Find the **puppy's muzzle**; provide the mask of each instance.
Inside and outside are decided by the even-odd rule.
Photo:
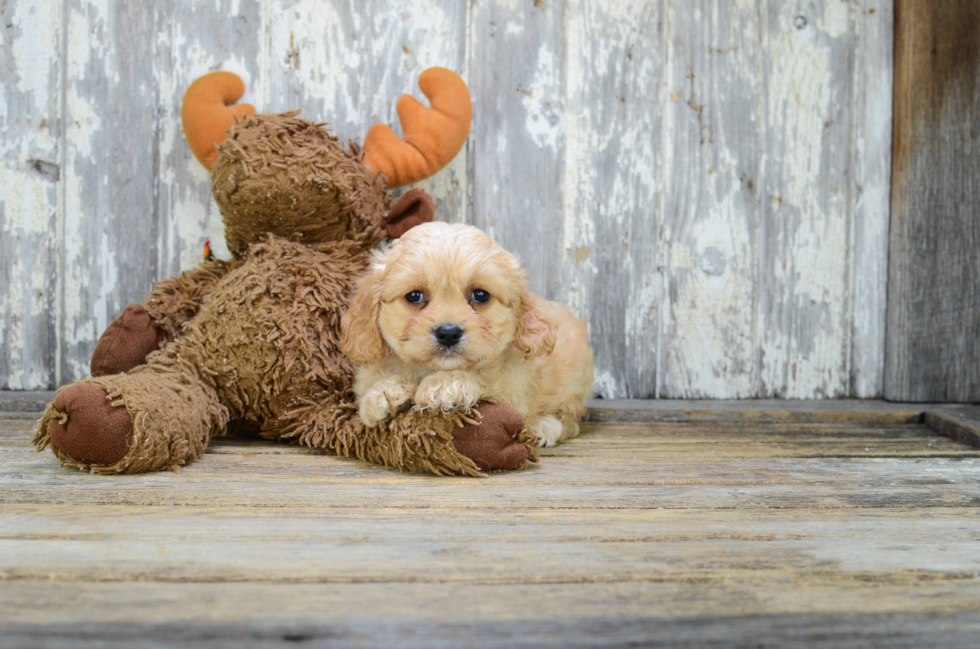
[[[443,324],[436,327],[433,331],[434,338],[439,345],[447,349],[451,348],[458,344],[462,338],[464,333],[463,329],[456,325]]]

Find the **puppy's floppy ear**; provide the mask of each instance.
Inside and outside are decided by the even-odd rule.
[[[524,352],[527,359],[549,354],[553,351],[557,335],[557,326],[540,311],[534,304],[529,294],[525,293],[520,298],[516,309],[517,323],[514,344],[517,348]]]
[[[360,279],[347,311],[342,315],[340,348],[355,364],[362,365],[383,359],[387,352],[379,329],[378,322],[381,300],[380,289],[375,279],[375,272],[371,272]]]

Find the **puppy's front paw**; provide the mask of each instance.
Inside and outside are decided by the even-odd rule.
[[[415,408],[419,410],[438,410],[444,412],[449,412],[458,409],[469,411],[480,399],[482,392],[479,385],[459,372],[444,372],[428,376],[421,382],[414,395]]]
[[[411,387],[401,382],[390,382],[382,381],[371,388],[361,399],[359,413],[362,423],[367,427],[372,428],[377,426],[380,422],[395,416],[412,397]]]
[[[563,427],[561,422],[555,417],[551,415],[534,418],[528,422],[528,426],[533,433],[539,438],[539,446],[544,447],[552,447],[558,445],[563,433]]]

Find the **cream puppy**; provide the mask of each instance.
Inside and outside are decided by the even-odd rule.
[[[506,402],[524,415],[528,425],[546,447],[575,436],[593,384],[593,354],[587,343],[586,325],[561,303],[546,301],[528,292],[526,279],[517,259],[473,226],[432,222],[414,227],[385,250],[376,253],[373,266],[361,280],[342,322],[341,348],[358,367],[355,385],[361,419],[366,426],[374,426],[412,404],[420,410],[468,410],[482,399]]]

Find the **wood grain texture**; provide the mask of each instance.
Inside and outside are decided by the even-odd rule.
[[[519,256],[530,276],[532,288],[543,295],[557,295],[561,268],[553,261],[562,254],[562,166],[565,144],[563,117],[566,111],[563,67],[566,57],[563,25],[567,8],[564,3],[543,4],[515,2],[479,2],[471,4],[468,82],[475,100],[468,176],[472,215],[470,221]]]
[[[698,509],[808,509],[815,506],[853,510],[901,506],[968,507],[976,501],[976,470],[980,452],[936,434],[924,426],[870,426],[853,422],[837,424],[757,423],[673,423],[587,424],[577,443],[546,450],[547,463],[520,473],[495,475],[492,481],[426,479],[324,456],[321,452],[241,439],[215,439],[213,449],[181,473],[99,478],[60,469],[50,458],[30,450],[26,434],[34,419],[7,415],[11,430],[0,434],[0,504],[24,504],[52,502],[76,505],[146,505],[283,507],[288,506],[463,510],[482,509],[501,511],[516,507],[523,511],[557,508]]]
[[[980,525],[969,508],[942,512],[926,521],[906,520],[896,509],[848,519],[837,512],[803,512],[746,520],[730,511],[695,515],[688,511],[598,512],[540,511],[501,526],[498,512],[459,512],[447,521],[446,512],[292,509],[288,519],[275,509],[197,508],[184,514],[179,508],[102,507],[96,523],[82,507],[0,506],[6,521],[0,536],[0,578],[5,584],[19,581],[205,583],[305,583],[478,584],[689,583],[701,580],[721,581],[727,576],[745,576],[754,581],[791,577],[798,580],[822,564],[822,577],[832,582],[844,570],[854,579],[877,573],[883,583],[959,581],[980,565],[973,548]],[[173,561],[176,528],[180,528],[179,545],[197,550],[183,562]],[[715,553],[711,563],[701,564],[690,557]],[[463,563],[445,559],[462,551],[471,557]],[[912,535],[916,543],[901,543]]]
[[[263,63],[263,4],[258,0],[193,0],[189,1],[158,3],[155,7],[158,13],[158,53],[155,62],[160,100],[157,122],[158,143],[156,212],[158,232],[155,251],[160,277],[170,277],[195,266],[202,260],[204,240],[209,240],[215,254],[226,260],[229,256],[224,239],[221,216],[211,194],[210,175],[196,160],[186,143],[180,123],[180,110],[183,94],[193,80],[211,71],[219,69],[236,73],[245,81],[248,94],[247,103],[261,104],[262,90],[265,74]],[[140,301],[140,296],[133,296],[132,301]]]
[[[908,404],[875,400],[705,400],[624,400],[592,399],[587,402],[586,422],[606,423],[653,422],[724,423],[840,423],[882,425],[925,423],[930,414],[948,419],[963,427],[980,429],[980,406],[965,404]],[[11,422],[39,417],[56,394],[52,391],[0,391],[0,412],[6,413]]]
[[[549,263],[559,269],[560,284],[548,286],[548,294],[569,304],[588,320],[596,361],[596,392],[604,396],[641,397],[656,393],[658,349],[661,343],[659,298],[662,292],[661,249],[662,151],[669,140],[664,133],[663,102],[666,4],[640,1],[619,3],[591,0],[567,5],[565,23],[564,161],[562,167],[562,239]],[[533,259],[542,255],[525,242]]]
[[[889,111],[874,100],[890,88],[890,13],[852,3],[699,3],[675,10],[669,18],[670,104],[667,111],[672,148],[665,162],[667,191],[664,232],[668,267],[659,395],[670,397],[804,397],[876,396],[881,393],[884,330],[886,245]]]
[[[926,413],[924,419],[925,424],[939,433],[963,444],[978,448],[980,448],[980,406],[961,406],[957,404],[937,411]]]
[[[980,6],[969,0],[938,4],[914,0],[901,0],[896,4],[895,113],[888,303],[888,327],[885,395],[891,399],[918,401],[929,400],[980,401],[980,265],[976,256],[980,246],[980,176],[977,172],[980,159]]]
[[[58,383],[67,383],[89,375],[89,358],[102,331],[129,304],[147,294],[158,276],[156,196],[158,163],[157,117],[160,101],[156,75],[158,19],[154,6],[128,2],[71,2],[66,3],[65,77],[65,163],[62,178],[64,216],[61,235],[60,300]]]
[[[667,625],[678,619],[693,619],[733,628],[739,621],[730,615],[733,606],[745,615],[770,615],[772,622],[790,622],[804,615],[836,617],[823,626],[824,631],[860,617],[841,614],[853,606],[874,615],[916,616],[907,611],[913,608],[935,614],[940,620],[956,620],[955,611],[976,611],[976,586],[967,579],[919,580],[912,589],[906,584],[862,581],[837,582],[822,575],[813,575],[805,592],[794,583],[769,582],[774,598],[763,602],[752,595],[759,582],[746,577],[737,581],[645,584],[641,583],[479,584],[455,583],[416,584],[364,583],[355,584],[151,583],[74,582],[69,586],[72,606],[39,608],[37,602],[61,603],[66,600],[66,584],[34,581],[6,582],[0,592],[0,610],[24,624],[44,628],[53,640],[67,625],[82,625],[94,617],[105,625],[96,638],[123,631],[113,628],[139,618],[139,628],[170,624],[174,610],[182,610],[184,621],[201,631],[251,621],[299,626],[305,623],[336,626],[361,620],[401,619],[420,624],[439,624],[441,618],[500,624],[518,624],[529,615],[530,602],[553,624],[571,625],[579,612],[591,611],[582,617],[614,618],[622,625],[647,617]],[[16,626],[5,616],[3,620],[7,639]],[[555,640],[571,641],[567,627]],[[494,633],[480,639],[494,641]]]
[[[61,239],[58,235],[60,220],[59,188],[62,171],[62,104],[59,90],[64,69],[62,51],[64,23],[60,8],[48,7],[46,2],[4,2],[0,7],[3,34],[0,44],[0,221],[0,390],[20,390],[57,385],[58,329],[58,278]]]
[[[676,4],[669,25],[667,58],[670,63],[666,115],[669,148],[664,157],[664,243],[667,278],[659,397],[750,397],[765,394],[760,381],[759,329],[756,309],[760,262],[758,237],[762,218],[761,183],[765,149],[764,134],[767,122],[764,115],[765,59],[759,8],[753,3],[697,2],[682,9]]]
[[[892,159],[891,133],[893,129],[891,99],[893,95],[894,9],[892,2],[876,2],[869,4],[852,3],[851,21],[856,33],[850,112],[851,134],[848,144],[852,182],[849,188],[848,206],[852,210],[849,252],[850,276],[849,280],[851,335],[849,366],[850,397],[859,398],[879,397],[883,395],[887,300],[888,239]]]
[[[31,414],[0,413],[0,629],[6,646],[191,646],[463,646],[636,646],[972,646],[980,621],[977,490],[980,485],[980,451],[956,443],[917,423],[870,424],[844,418],[837,422],[725,422],[586,424],[580,439],[544,452],[537,468],[478,480],[406,475],[293,447],[253,439],[222,439],[179,474],[96,476],[59,468],[48,455],[28,448]],[[973,419],[974,409],[960,409],[949,416]]]
[[[12,649],[37,647],[39,642],[52,649],[155,647],[173,646],[230,649],[261,647],[290,647],[300,643],[344,649],[377,646],[436,649],[460,647],[460,641],[478,643],[481,647],[579,649],[594,647],[631,649],[638,646],[694,648],[714,647],[862,649],[869,646],[885,646],[898,649],[916,649],[923,646],[971,649],[980,630],[980,614],[973,610],[948,612],[940,616],[933,613],[842,614],[748,615],[737,618],[702,616],[619,618],[587,615],[539,620],[516,619],[468,621],[473,609],[452,608],[460,613],[450,624],[378,616],[348,620],[321,618],[298,620],[237,620],[225,623],[201,622],[130,625],[128,621],[107,625],[84,622],[77,624],[16,624],[9,627],[5,640]],[[466,594],[475,607],[485,604],[480,597],[494,594],[479,591]],[[691,589],[677,595],[692,599],[709,594]],[[531,591],[528,596],[548,597],[549,592]],[[652,609],[662,610],[659,598],[650,605]],[[237,591],[218,591],[213,594],[224,597]],[[326,591],[303,592],[315,597]],[[180,596],[180,591],[170,591],[170,597]],[[270,608],[280,603],[269,599]]]
[[[756,304],[760,329],[760,377],[763,395],[794,398],[806,396],[837,397],[848,394],[849,315],[847,261],[849,214],[847,203],[850,181],[848,168],[851,79],[855,35],[850,22],[851,3],[828,0],[824,2],[791,1],[767,4],[763,18],[766,134],[764,175],[759,184],[763,214],[760,237],[758,298]]]
[[[483,227],[522,258],[536,292],[570,303],[590,324],[599,396],[705,398],[880,396],[882,389],[889,174],[892,2],[699,2],[583,0],[476,2],[386,0],[329,2],[317,0],[68,1],[66,14],[36,10],[32,0],[8,0],[4,49],[55,71],[30,76],[35,87],[45,80],[49,135],[31,140],[37,128],[11,121],[27,114],[15,67],[5,66],[4,173],[33,178],[32,190],[4,201],[4,236],[0,267],[11,288],[0,290],[0,388],[47,389],[85,375],[91,351],[102,329],[127,303],[142,300],[152,281],[197,265],[206,238],[219,256],[226,254],[207,176],[188,152],[179,127],[179,99],[190,80],[212,69],[232,70],[246,79],[246,100],[267,111],[301,108],[305,117],[329,122],[341,139],[360,139],[374,121],[398,126],[393,105],[402,92],[417,95],[416,78],[425,67],[444,64],[466,77],[474,100],[474,129],[463,153],[440,175],[422,184],[440,204],[439,218]],[[30,171],[30,160],[45,160],[65,158],[56,179]]]

